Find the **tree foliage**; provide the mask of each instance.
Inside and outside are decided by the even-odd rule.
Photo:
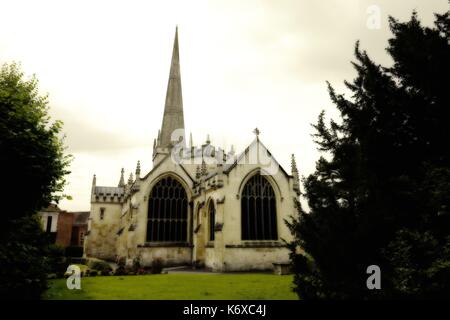
[[[36,212],[42,208],[48,206],[51,201],[57,201],[61,198],[68,166],[71,157],[64,154],[63,138],[61,134],[62,123],[58,121],[52,122],[48,113],[48,98],[39,94],[37,78],[24,79],[24,75],[17,64],[4,64],[0,70],[0,167],[2,171],[2,218],[0,226],[0,298],[38,298],[46,286],[46,281],[49,264],[45,256],[49,254],[48,240],[41,228]]]
[[[337,93],[328,83],[330,98],[340,112],[342,121],[326,124],[324,112],[320,114],[315,130],[314,138],[320,150],[326,152],[330,157],[322,157],[317,161],[315,172],[303,180],[305,195],[310,209],[308,213],[297,203],[299,213],[289,224],[294,236],[291,246],[291,257],[296,271],[295,290],[303,298],[331,298],[335,299],[397,297],[424,298],[450,296],[450,215],[449,208],[450,186],[450,172],[448,146],[449,128],[447,119],[449,103],[448,84],[450,48],[449,43],[449,12],[436,16],[434,27],[423,27],[414,11],[409,21],[402,23],[390,16],[389,22],[393,36],[388,42],[387,52],[393,58],[393,66],[387,67],[377,64],[356,43],[354,67],[358,76],[351,82],[345,81],[345,85],[352,93],[351,99]],[[368,290],[366,286],[366,270],[369,265],[379,265],[382,273],[382,290]],[[300,246],[305,253],[298,252]]]
[[[68,173],[67,167],[71,157],[64,154],[63,140],[61,134],[62,123],[58,121],[51,122],[48,112],[48,96],[39,95],[36,76],[26,80],[18,64],[3,65],[0,71],[0,166],[5,174],[4,178],[3,203],[3,221],[19,218],[26,215],[31,215],[54,200],[58,201],[65,182],[64,176]]]

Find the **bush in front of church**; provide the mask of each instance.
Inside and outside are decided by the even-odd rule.
[[[67,257],[75,258],[79,258],[83,257],[83,247],[79,246],[69,246],[65,248],[65,252],[64,252]]]
[[[65,250],[63,246],[56,244],[51,243],[47,248],[45,253],[46,261],[49,270],[48,273],[54,275],[58,278],[62,278],[67,269],[68,263],[67,259],[65,256]]]
[[[1,241],[0,248],[0,299],[39,299],[42,292],[47,289],[47,275],[50,270],[49,265],[45,259],[47,243],[44,233],[41,229],[40,224],[39,217],[34,216],[30,217],[25,217],[10,221],[11,227],[15,228],[15,232],[2,233],[0,237]]]
[[[95,270],[101,272],[105,274],[112,272],[112,267],[106,262],[102,260],[94,258],[90,258],[88,259],[87,260],[87,266],[88,266],[90,270]]]
[[[154,258],[151,265],[151,273],[154,274],[160,274],[162,272],[163,266],[163,262],[161,258]]]

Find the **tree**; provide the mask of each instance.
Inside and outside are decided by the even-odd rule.
[[[338,122],[332,120],[326,126],[324,112],[320,113],[314,136],[320,150],[328,154],[317,161],[315,172],[303,180],[306,199],[310,208],[308,213],[297,203],[298,215],[288,222],[295,239],[290,245],[295,274],[295,291],[303,298],[411,298],[432,298],[449,296],[450,284],[450,172],[448,147],[449,127],[447,123],[449,100],[447,85],[449,71],[449,12],[436,16],[434,28],[423,27],[414,11],[410,21],[402,22],[390,17],[389,22],[393,37],[389,39],[387,51],[395,63],[389,68],[375,63],[356,43],[355,52],[356,62],[352,63],[358,75],[352,82],[344,82],[352,94],[351,99],[339,94],[328,84],[330,97],[343,118]],[[371,264],[381,267],[382,290],[370,290],[366,287],[367,269]]]
[[[61,134],[61,121],[51,122],[48,112],[48,97],[39,95],[36,76],[27,80],[17,64],[4,64],[0,71],[0,168],[2,168],[2,218],[0,228],[0,264],[2,269],[0,273],[0,296],[11,298],[37,298],[45,287],[46,282],[45,263],[45,235],[41,232],[39,221],[34,216],[39,209],[47,206],[52,201],[57,201],[61,198],[68,166],[71,158],[64,154],[63,138]]]

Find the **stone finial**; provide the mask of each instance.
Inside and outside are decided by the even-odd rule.
[[[206,176],[208,172],[207,173],[207,168],[206,164],[204,160],[202,160],[201,171],[201,176]]]
[[[91,194],[93,198],[94,193],[95,195],[96,181],[96,176],[94,173],[92,181]]]
[[[197,165],[196,170],[196,180],[199,180],[201,176],[201,170],[200,165]]]
[[[253,131],[253,132],[258,139],[260,132],[260,130],[258,128],[255,128]]]
[[[132,185],[134,178],[133,180],[133,175],[131,172],[128,180],[128,185]]]
[[[95,201],[96,185],[96,174],[94,174],[93,177],[92,181],[91,194],[91,200],[92,202]]]
[[[291,159],[291,170],[293,178],[293,190],[298,194],[300,194],[300,187],[299,178],[299,174],[296,163],[295,156],[296,155],[292,154]]]
[[[121,174],[119,182],[118,187],[124,187],[125,184],[124,179],[124,168],[121,169]]]
[[[140,161],[138,160],[135,172],[135,179],[136,179],[131,190],[132,191],[138,191],[140,188],[140,174],[141,172]],[[132,181],[132,174],[130,177]],[[127,183],[130,183],[130,179],[129,182]]]
[[[211,135],[207,134],[206,143],[207,144],[209,145],[211,143],[210,136]]]
[[[223,149],[220,147],[219,146],[215,152],[215,156],[217,160],[217,165],[222,165],[224,163],[225,159],[225,154],[224,149]]]
[[[135,169],[136,180],[140,178],[141,169],[140,166],[140,162],[138,159],[137,163],[136,170]]]
[[[222,149],[221,151],[220,149],[218,158],[219,160],[217,164],[217,183],[218,187],[222,187],[223,185],[223,166],[224,160],[223,162],[224,153]]]
[[[228,154],[227,156],[226,150],[224,147],[222,150],[223,155],[222,153],[223,158],[222,159],[222,163],[226,163],[226,162],[228,158]]]

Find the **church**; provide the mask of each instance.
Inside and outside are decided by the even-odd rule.
[[[267,270],[273,269],[273,263],[289,263],[289,251],[284,241],[290,241],[292,236],[285,222],[296,212],[294,201],[300,196],[299,175],[293,154],[290,175],[285,171],[261,141],[259,130],[255,128],[253,141],[240,153],[235,153],[233,149],[226,151],[213,145],[209,138],[201,146],[193,146],[192,135],[187,143],[185,136],[178,38],[176,29],[162,124],[153,145],[152,170],[145,174],[141,173],[139,160],[135,170],[135,175],[131,174],[126,183],[123,168],[117,186],[99,186],[95,174],[92,181],[91,200],[91,211],[84,243],[85,256],[109,260],[124,259],[129,266],[138,258],[142,266],[150,266],[156,258],[166,266],[190,265],[219,272],[236,271]]]

